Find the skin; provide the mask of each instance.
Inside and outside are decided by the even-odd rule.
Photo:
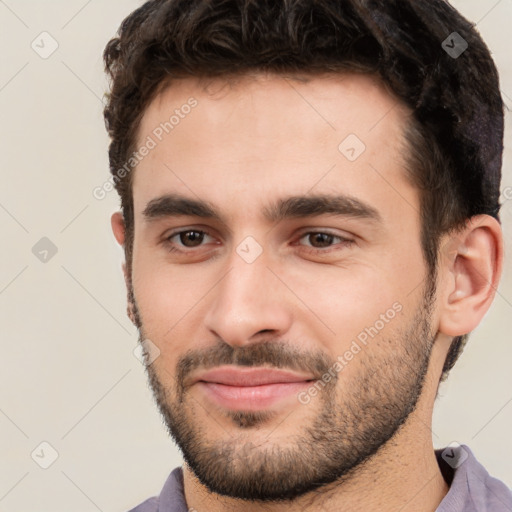
[[[249,347],[264,340],[283,340],[301,352],[324,354],[329,360],[347,352],[353,339],[397,302],[403,309],[378,334],[360,357],[354,357],[338,376],[334,386],[340,401],[358,381],[371,357],[386,360],[392,340],[398,340],[394,350],[407,350],[403,333],[413,324],[422,303],[427,271],[420,243],[419,193],[407,179],[401,151],[403,128],[411,112],[371,77],[359,75],[323,75],[304,80],[259,74],[230,84],[221,78],[205,83],[192,78],[175,81],[150,103],[139,126],[138,139],[141,144],[169,114],[193,96],[199,103],[137,166],[133,178],[135,233],[131,271],[124,270],[127,284],[131,283],[144,333],[161,352],[151,367],[162,386],[175,398],[177,363],[186,351],[208,349],[220,341],[234,348]],[[214,512],[227,510],[260,511],[434,511],[449,490],[435,459],[431,433],[432,413],[442,367],[452,338],[475,329],[492,302],[501,271],[503,247],[500,226],[493,218],[484,215],[472,218],[466,227],[441,239],[435,298],[429,325],[434,341],[420,398],[404,425],[362,468],[342,480],[291,501],[278,503],[246,502],[209,492],[185,463],[184,470],[185,493],[188,507]],[[201,390],[193,386],[187,389],[186,404],[196,423],[204,427],[205,442],[248,439],[262,450],[290,446],[305,424],[311,424],[321,409],[322,399],[303,405],[293,396],[270,409],[273,414],[255,428],[242,429],[228,412],[212,405]],[[374,207],[381,222],[345,216],[324,215],[270,222],[261,215],[265,206],[281,197],[310,194],[347,194]],[[151,200],[170,193],[208,201],[222,214],[222,221],[185,215],[145,220],[143,212]],[[367,149],[352,163],[337,148],[348,134],[357,134]],[[320,231],[351,239],[348,245],[335,238],[330,245],[314,254],[307,233]],[[248,235],[256,239],[262,250],[260,257],[248,264],[235,250]],[[164,242],[173,232],[190,229],[209,232],[198,247],[184,247],[178,236]],[[111,218],[116,240],[123,246],[125,234],[122,214],[117,211]],[[384,372],[387,387],[393,390],[393,372]],[[170,245],[188,252],[169,252]]]

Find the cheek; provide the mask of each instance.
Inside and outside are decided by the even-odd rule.
[[[319,265],[308,270],[298,268],[286,281],[300,299],[322,318],[329,319],[333,324],[344,325],[358,325],[369,319],[376,317],[391,306],[402,294],[400,279],[393,275],[393,270],[367,263],[352,263],[344,267],[326,266]]]
[[[308,270],[297,268],[294,273],[289,273],[285,280],[300,300],[292,302],[299,308],[304,308],[304,303],[309,308],[295,313],[295,318],[316,342],[322,344],[331,357],[336,358],[350,349],[354,340],[358,340],[361,346],[371,341],[374,346],[378,340],[394,336],[393,332],[400,330],[408,317],[413,314],[422,289],[423,275],[423,266],[412,261],[403,261],[398,265],[394,262],[399,258],[383,257],[378,264],[366,263],[354,263],[342,268],[327,266],[312,267]]]
[[[135,296],[140,313],[145,333],[148,338],[153,337],[159,344],[163,344],[162,350],[167,350],[168,345],[172,345],[172,349],[186,349],[183,342],[190,338],[190,332],[184,333],[186,326],[190,327],[191,321],[197,327],[198,315],[204,315],[203,306],[205,296],[218,279],[219,274],[206,266],[201,268],[195,265],[188,265],[181,267],[158,262],[142,256],[134,259],[133,272],[133,283]]]

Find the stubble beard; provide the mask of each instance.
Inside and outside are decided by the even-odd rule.
[[[320,353],[302,355],[280,344],[270,342],[234,348],[222,342],[205,352],[189,353],[178,361],[174,382],[166,388],[156,370],[156,365],[146,365],[149,383],[170,434],[182,452],[186,462],[200,482],[213,493],[238,499],[265,502],[291,501],[326,485],[352,477],[364,468],[364,463],[393,438],[414,410],[422,393],[435,336],[430,329],[433,289],[425,292],[422,304],[408,326],[391,337],[372,340],[358,355],[359,374],[344,381],[342,371],[307,405],[298,404],[287,417],[281,418],[277,411],[224,411],[224,416],[230,420],[234,432],[226,433],[222,439],[209,439],[207,422],[214,422],[182,384],[185,376],[200,365],[231,364],[249,366],[267,363],[283,368],[290,367],[307,369],[321,375],[334,365],[335,361]],[[293,443],[279,444],[279,430],[294,424]],[[268,428],[271,433],[265,443],[256,445],[251,439],[262,428]],[[140,315],[132,292],[133,307],[139,320]],[[303,418],[303,407],[314,408]],[[379,351],[372,351],[371,343],[380,345]],[[139,330],[141,340],[145,338],[141,322]]]

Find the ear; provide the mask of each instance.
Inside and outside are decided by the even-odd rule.
[[[439,265],[442,276],[442,291],[439,296],[440,315],[439,332],[454,337],[469,333],[478,326],[493,301],[500,279],[503,261],[503,237],[501,227],[498,221],[489,215],[479,215],[471,218],[464,228],[448,235],[443,242]]]
[[[113,214],[111,218],[111,224],[113,233],[118,243],[122,246],[124,245],[125,237],[125,225],[123,217],[122,212],[118,211]]]
[[[123,216],[121,212],[115,212],[111,218],[111,224],[113,233],[118,243],[124,247],[125,239],[125,225]],[[123,261],[122,268],[127,289],[127,314],[133,324],[137,325],[135,312],[134,311],[134,306],[133,299],[130,293],[131,289],[131,278],[128,274],[126,266],[126,262]]]
[[[115,212],[111,218],[111,225],[114,236],[119,244],[124,247],[125,239],[125,225],[123,216],[121,212]],[[127,263],[123,262],[122,268],[126,280],[127,279],[126,270],[126,264]]]

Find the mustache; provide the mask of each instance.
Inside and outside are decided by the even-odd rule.
[[[242,346],[234,347],[222,341],[218,341],[214,346],[208,348],[188,351],[178,359],[176,377],[178,386],[186,386],[186,380],[190,373],[199,369],[206,370],[223,365],[243,366],[247,367],[256,366],[269,366],[273,368],[293,370],[313,374],[318,380],[332,367],[336,360],[329,358],[325,353],[300,350],[296,347],[286,343],[269,341]]]

